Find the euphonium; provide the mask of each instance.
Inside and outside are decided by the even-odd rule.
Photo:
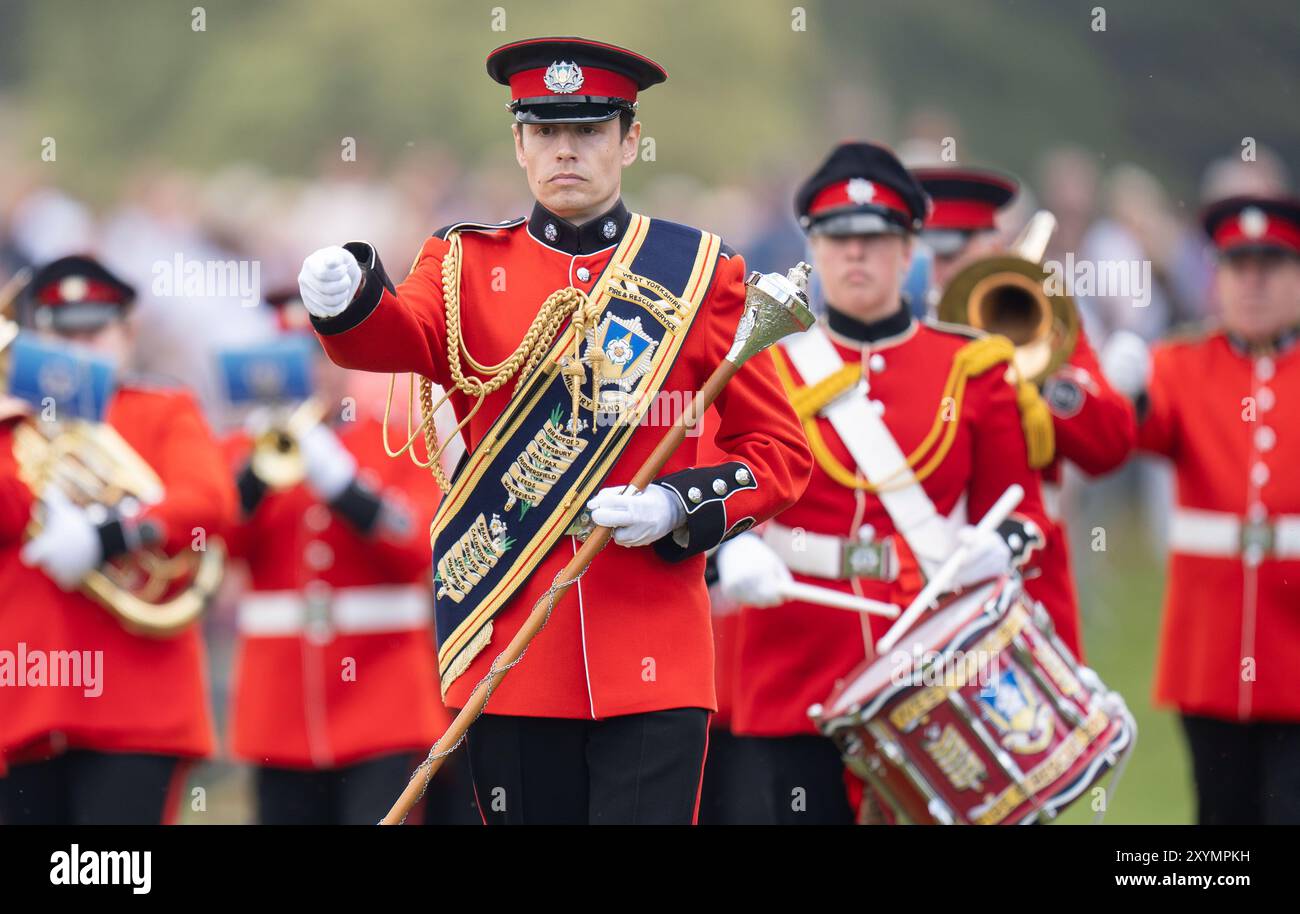
[[[937,316],[942,321],[963,324],[1007,337],[1016,347],[1015,365],[1022,378],[1040,385],[1067,360],[1075,347],[1079,332],[1078,308],[1069,294],[1048,294],[1052,276],[1041,264],[1048,240],[1056,225],[1055,217],[1048,211],[1038,211],[1029,222],[1008,253],[982,259],[966,267],[948,284],[938,305]]]
[[[104,423],[75,419],[54,422],[36,421],[29,416],[19,421],[14,433],[14,453],[20,477],[33,493],[43,493],[48,485],[56,486],[71,502],[83,506],[98,504],[128,519],[163,498],[163,484],[151,467],[112,427]],[[118,617],[127,629],[144,636],[161,638],[174,635],[194,621],[204,610],[221,582],[226,552],[220,539],[210,538],[202,551],[185,551],[170,557],[155,544],[144,543],[140,548],[110,560],[88,573],[79,586],[82,593]],[[3,349],[16,335],[16,325],[0,316],[0,363],[6,361]],[[41,532],[44,509],[39,502],[25,533],[29,539]],[[8,378],[7,366],[0,364],[0,377]]]

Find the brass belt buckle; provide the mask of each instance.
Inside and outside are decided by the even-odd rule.
[[[889,581],[894,580],[896,572],[892,539],[867,541],[844,540],[841,545],[841,578],[865,577],[876,580]]]
[[[1255,521],[1247,520],[1242,523],[1240,534],[1240,550],[1244,557],[1257,561],[1274,552],[1276,532],[1274,526],[1268,519]]]
[[[311,582],[303,589],[303,628],[306,639],[313,644],[324,644],[333,639],[332,602],[332,589],[321,582]]]

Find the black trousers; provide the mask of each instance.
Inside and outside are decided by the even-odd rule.
[[[187,766],[177,757],[150,754],[104,753],[86,750],[70,750],[45,760],[12,765],[6,777],[0,778],[0,822],[7,824],[99,825],[164,824],[175,815],[181,779]]]
[[[420,756],[402,751],[339,768],[310,770],[258,766],[255,776],[259,823],[269,825],[374,825],[386,814],[405,786]],[[411,814],[407,824],[476,824],[480,823],[464,763],[452,755],[430,784],[423,801]]]
[[[1182,723],[1191,753],[1197,798],[1199,824],[1300,824],[1300,723],[1238,722],[1183,714]]]
[[[483,714],[470,728],[466,743],[480,812],[487,824],[692,824],[695,818],[707,742],[708,712],[695,707],[634,714],[593,721]]]
[[[702,781],[698,820],[700,826],[727,825],[727,791],[731,783],[734,755],[738,738],[722,727],[709,730],[708,752]]]
[[[725,824],[754,825],[852,825],[854,814],[849,802],[841,756],[833,742],[821,736],[800,735],[779,738],[738,736],[734,738],[727,770],[720,772],[722,820]]]

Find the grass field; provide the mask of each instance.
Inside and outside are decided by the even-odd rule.
[[[1123,695],[1138,724],[1138,736],[1135,749],[1104,819],[1109,824],[1186,824],[1194,821],[1194,803],[1188,757],[1176,715],[1170,710],[1153,708],[1151,698],[1165,577],[1164,560],[1151,545],[1138,514],[1127,513],[1120,522],[1107,524],[1107,550],[1093,553],[1086,542],[1074,542],[1075,571],[1084,617],[1084,637],[1089,663],[1109,686]],[[1094,814],[1084,798],[1060,818],[1061,823],[1087,823]]]

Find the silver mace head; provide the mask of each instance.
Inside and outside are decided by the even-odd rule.
[[[751,272],[745,281],[746,289],[745,310],[737,330],[733,345],[727,356],[727,360],[739,366],[756,354],[768,348],[784,337],[809,329],[815,321],[808,299],[808,280],[812,267],[801,261],[786,274]]]

